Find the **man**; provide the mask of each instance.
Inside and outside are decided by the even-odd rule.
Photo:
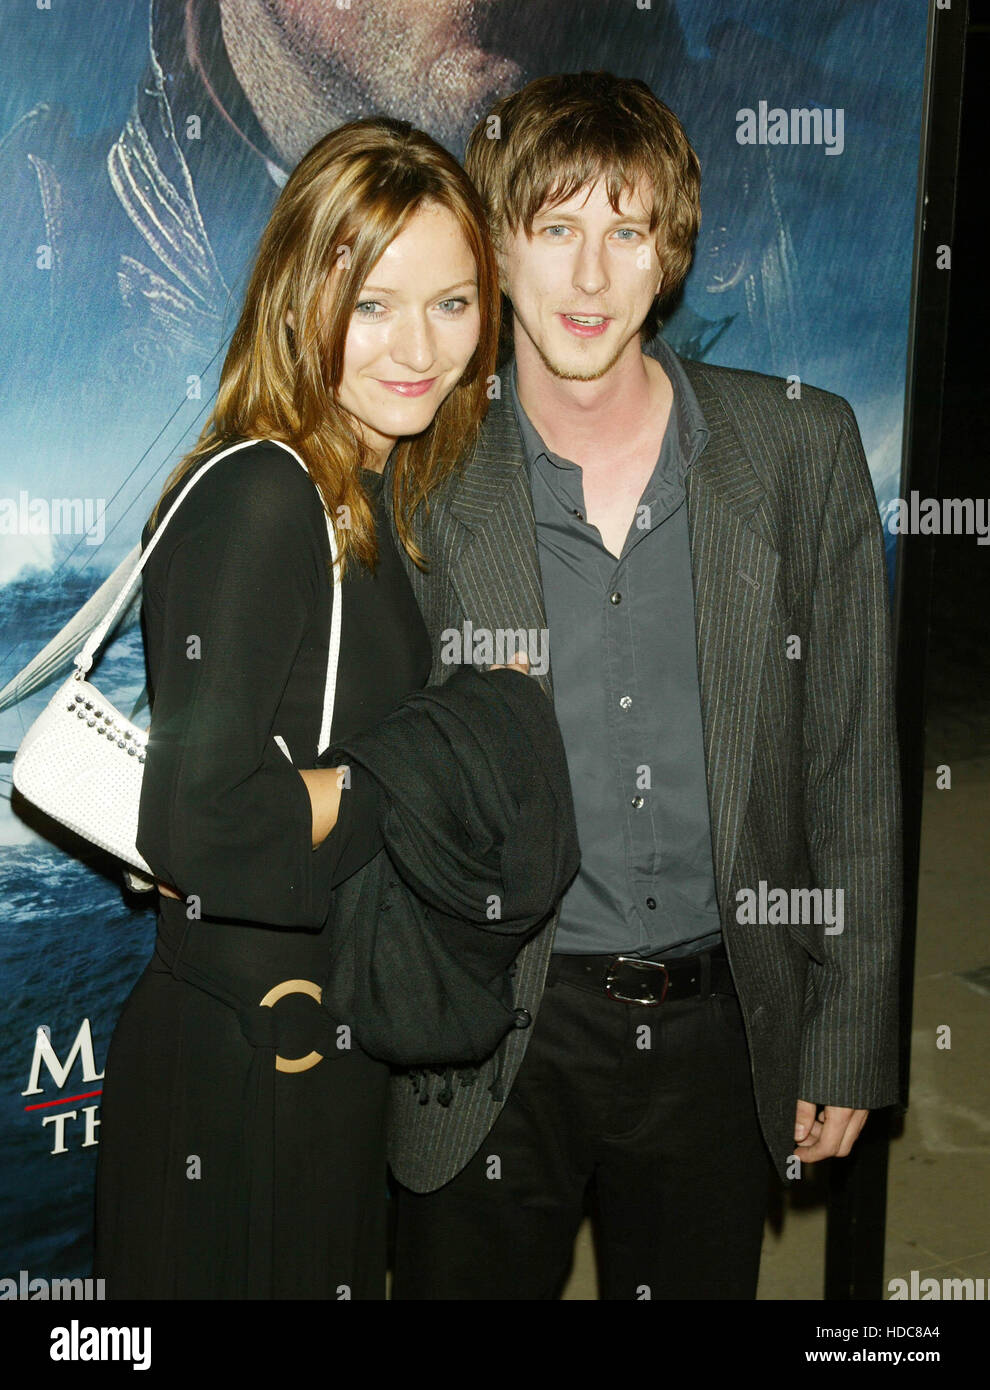
[[[555,702],[571,773],[583,863],[552,922],[521,954],[514,983],[520,1023],[481,1076],[399,1078],[394,1082],[392,1163],[399,1181],[395,1297],[553,1299],[566,1275],[588,1185],[596,1194],[604,1298],[752,1298],[756,1291],[769,1159],[783,1180],[799,1178],[802,1164],[848,1154],[870,1109],[896,1101],[896,974],[899,921],[899,813],[884,551],[872,483],[851,408],[838,396],[768,377],[686,361],[640,330],[686,275],[699,221],[699,166],[676,117],[641,84],[601,73],[544,78],[499,103],[470,138],[465,164],[487,202],[512,318],[515,358],[505,366],[477,447],[428,520],[429,576],[411,571],[435,644],[434,679],[444,679],[451,631],[467,633],[549,629],[550,673],[540,678]]]

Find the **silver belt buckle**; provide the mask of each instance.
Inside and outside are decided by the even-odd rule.
[[[633,957],[617,956],[614,964],[628,966],[641,972],[660,971],[663,977],[662,988],[659,999],[653,994],[645,998],[638,995],[630,995],[621,993],[614,987],[618,978],[611,968],[606,979],[606,993],[610,998],[624,1002],[632,1002],[651,1007],[658,1006],[664,1001],[669,985],[669,971],[663,963]]]

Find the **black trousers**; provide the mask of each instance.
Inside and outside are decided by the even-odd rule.
[[[603,1299],[750,1299],[755,1297],[771,1162],[759,1131],[741,1013],[735,995],[717,994],[666,1002],[657,1007],[619,1002],[561,978],[555,957],[530,1044],[506,1104],[475,1157],[452,1181],[434,1193],[416,1194],[398,1186],[393,1300],[551,1300],[559,1297],[570,1268],[574,1239],[583,1217],[590,1183],[597,1201],[600,1292]]]

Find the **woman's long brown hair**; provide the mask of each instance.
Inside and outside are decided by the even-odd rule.
[[[156,526],[162,498],[203,457],[236,438],[272,438],[290,443],[303,457],[331,518],[348,517],[337,532],[342,572],[352,558],[373,568],[378,556],[373,517],[357,470],[374,462],[353,420],[337,400],[349,322],[371,269],[423,204],[441,205],[455,215],[477,265],[481,327],[478,345],[460,380],[423,434],[398,441],[393,477],[394,514],[401,543],[421,568],[426,559],[411,537],[411,518],[417,506],[448,476],[475,439],[488,404],[488,382],[494,371],[501,309],[497,267],[480,199],[456,160],[427,135],[402,121],[376,117],[347,123],[322,139],[305,155],[284,186],[262,237],[240,317],[224,362],[215,405],[197,443],[169,475],[150,521]]]

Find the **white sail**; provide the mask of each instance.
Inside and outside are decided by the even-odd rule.
[[[136,545],[81,608],[59,632],[0,692],[0,711],[13,706],[54,679],[68,672],[75,657],[89,636],[109,610],[140,558],[140,545]],[[115,629],[120,632],[133,625],[140,618],[141,584],[139,578],[134,592],[119,616]]]

